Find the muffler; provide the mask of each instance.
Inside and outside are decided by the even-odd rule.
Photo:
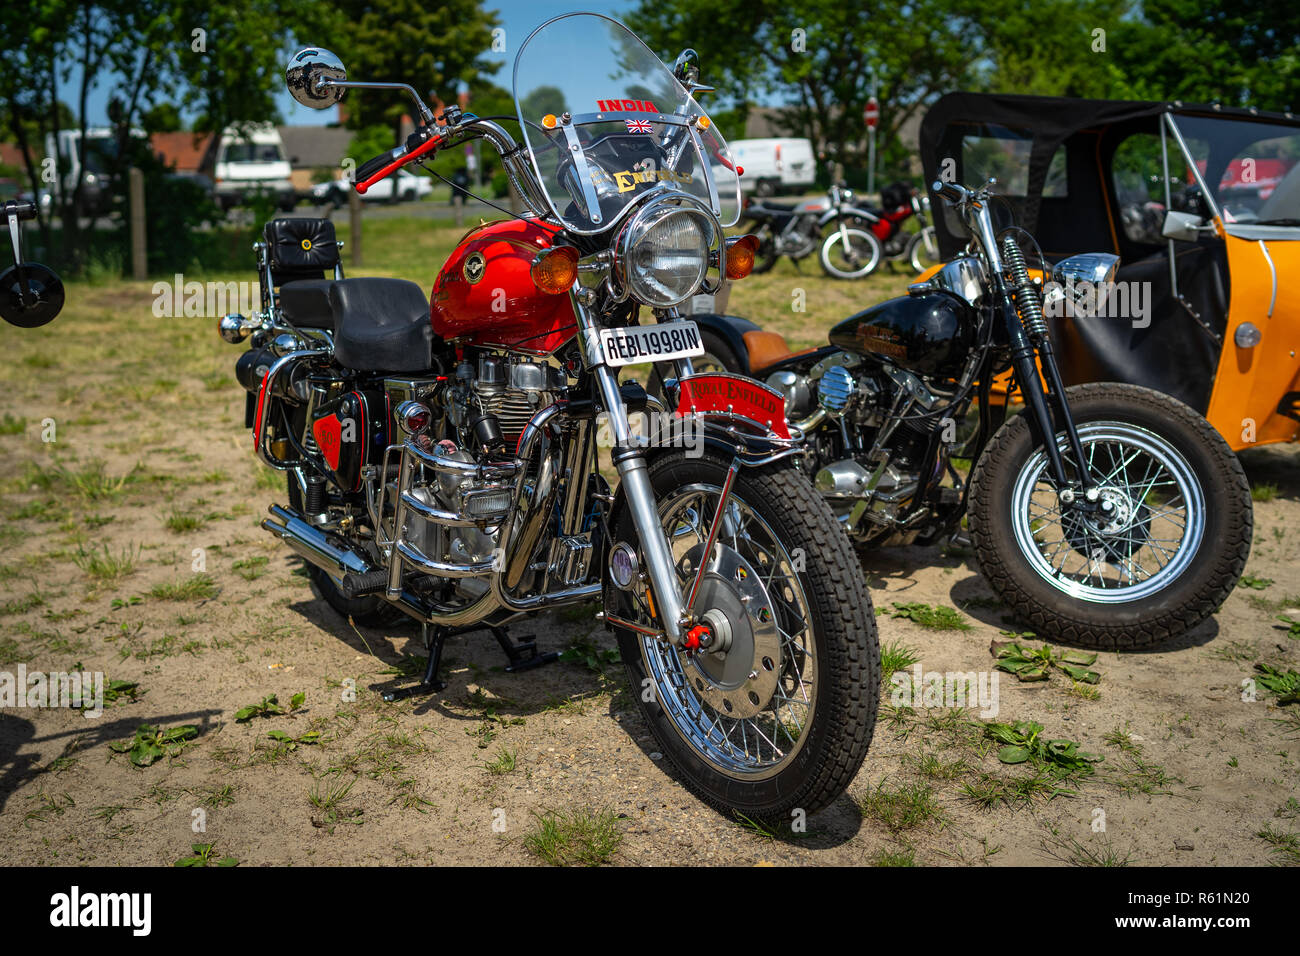
[[[263,520],[261,527],[278,537],[300,556],[313,565],[329,574],[347,598],[352,598],[382,590],[387,583],[387,572],[372,566],[364,556],[332,539],[305,519],[301,514],[277,504],[269,507],[270,517]]]

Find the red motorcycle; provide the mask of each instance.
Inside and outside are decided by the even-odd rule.
[[[906,263],[916,274],[920,274],[941,261],[935,227],[928,222],[929,198],[904,182],[895,182],[881,190],[881,208],[867,208],[853,224],[869,230],[881,244],[885,261],[891,263]],[[915,232],[906,232],[904,226],[914,216],[921,227]]]
[[[739,211],[739,180],[724,138],[696,102],[697,56],[686,50],[672,72],[620,23],[601,15],[573,13],[544,23],[522,44],[513,71],[518,117],[484,118],[446,108],[441,125],[409,85],[349,81],[340,59],[323,49],[303,49],[289,63],[287,84],[299,103],[331,108],[349,87],[404,90],[415,99],[421,123],[404,144],[358,168],[355,187],[361,193],[399,169],[479,137],[496,149],[527,211],[470,231],[437,275],[431,295],[398,278],[343,278],[331,223],[324,220],[274,220],[257,248],[263,297],[260,313],[221,319],[222,337],[253,346],[237,362],[256,454],[288,477],[288,503],[272,506],[263,526],[306,559],[319,596],[358,623],[380,623],[402,613],[421,623],[430,657],[420,684],[386,692],[386,700],[437,691],[441,644],[451,632],[490,630],[518,671],[554,658],[509,637],[510,622],[560,605],[599,601],[599,618],[616,634],[630,684],[661,750],[693,791],[708,803],[771,821],[823,807],[843,792],[866,756],[876,713],[880,660],[871,603],[848,543],[830,510],[795,467],[802,440],[787,429],[781,394],[735,374],[694,372],[690,359],[704,354],[699,328],[678,309],[692,296],[748,274],[755,258],[753,237],[724,238]],[[666,406],[620,372],[647,362],[667,363]],[[595,462],[606,443],[618,486],[608,486]],[[652,423],[641,438],[628,420],[639,413]],[[520,142],[497,121],[519,122]]]

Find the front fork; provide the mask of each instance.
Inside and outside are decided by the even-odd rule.
[[[613,443],[611,459],[617,471],[639,540],[656,612],[666,638],[674,645],[683,646],[694,623],[692,606],[698,590],[698,580],[691,588],[685,602],[679,586],[673,555],[658,512],[657,501],[648,472],[645,449],[634,440],[615,371],[605,364],[599,344],[599,326],[579,295],[575,294],[572,299],[578,322],[584,361],[593,379],[599,403],[606,416]],[[678,361],[678,377],[691,374],[690,360]],[[727,496],[725,490],[719,509],[725,505]]]
[[[1009,338],[1016,381],[1041,438],[1052,475],[1063,503],[1074,503],[1076,485],[1090,503],[1097,499],[1097,490],[1087,466],[1081,441],[1064,393],[1064,386],[1050,341],[1044,338],[1035,348],[1024,329],[1014,305],[1007,295],[1002,305]],[[1076,463],[1077,479],[1072,479],[1068,474],[1055,435],[1058,428],[1065,433]]]

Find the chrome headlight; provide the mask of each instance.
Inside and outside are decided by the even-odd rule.
[[[648,207],[630,221],[620,236],[615,261],[616,273],[625,290],[638,300],[654,308],[667,308],[681,303],[694,294],[704,280],[709,265],[710,251],[715,241],[713,224],[702,211],[685,206],[659,204]]]

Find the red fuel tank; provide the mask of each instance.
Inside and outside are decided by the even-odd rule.
[[[431,315],[434,332],[445,340],[456,338],[479,346],[501,346],[541,355],[552,353],[576,335],[576,319],[569,296],[546,294],[537,289],[530,275],[531,265],[538,252],[550,247],[558,228],[530,220],[515,219],[485,224],[471,230],[454,250],[435,281],[431,301]]]

